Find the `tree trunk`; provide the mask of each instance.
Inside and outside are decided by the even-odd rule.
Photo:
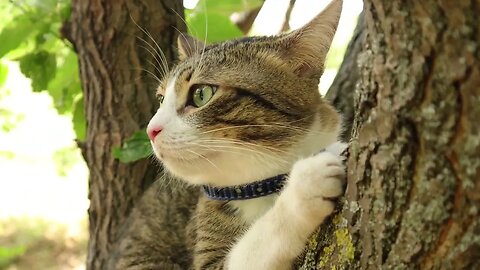
[[[143,192],[156,178],[158,167],[148,160],[144,160],[128,164],[122,164],[112,156],[112,149],[119,146],[124,139],[129,137],[134,132],[144,128],[155,111],[158,105],[155,95],[156,81],[153,76],[162,77],[152,63],[158,63],[151,52],[158,45],[165,54],[167,62],[171,63],[176,56],[175,48],[177,33],[175,28],[184,31],[185,27],[180,14],[183,14],[182,1],[132,0],[73,0],[71,20],[64,27],[64,33],[72,42],[79,56],[81,77],[85,103],[84,107],[87,121],[87,141],[79,143],[90,171],[89,188],[90,209],[89,207],[90,236],[88,248],[87,269],[104,269],[114,241],[120,226],[125,220],[132,208]],[[140,27],[151,33],[151,38]]]
[[[480,122],[478,118],[480,114],[480,27],[478,23],[480,1],[406,1],[366,0],[364,13],[366,34],[359,60],[360,79],[355,92],[355,117],[348,155],[348,186],[343,207],[330,223],[323,226],[317,238],[312,240],[303,265],[304,269],[480,269]]]

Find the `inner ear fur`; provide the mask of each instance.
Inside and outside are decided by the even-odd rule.
[[[198,40],[191,36],[183,33],[178,36],[177,41],[179,60],[183,60],[201,52],[204,49],[205,45],[202,41]]]

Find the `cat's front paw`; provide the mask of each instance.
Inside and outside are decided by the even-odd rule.
[[[307,211],[306,215],[319,218],[327,216],[331,214],[335,207],[335,199],[343,195],[345,186],[345,169],[341,156],[328,151],[324,151],[314,156],[298,161],[294,166],[291,172],[288,187],[290,193],[292,205],[297,209],[301,209]]]

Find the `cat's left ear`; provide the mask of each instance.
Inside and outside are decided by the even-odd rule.
[[[322,12],[306,25],[280,38],[284,50],[283,58],[287,60],[289,64],[299,76],[306,77],[319,78],[324,70],[324,64],[327,53],[330,47],[339,22],[342,6],[342,0],[333,0]]]
[[[204,49],[205,45],[204,43],[187,34],[180,34],[178,37],[177,41],[179,57],[180,60],[183,60],[195,54],[200,53]]]

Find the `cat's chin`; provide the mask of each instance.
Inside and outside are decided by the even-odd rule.
[[[178,154],[167,154],[163,153],[157,154],[157,157],[168,171],[173,175],[185,181],[195,185],[199,185],[208,184],[208,177],[211,173],[208,171],[214,170],[218,170],[215,164],[218,157],[222,153],[204,153],[196,155],[190,154],[187,158],[179,157]]]
[[[167,170],[173,175],[193,185],[211,185],[220,187],[243,184],[255,181],[288,171],[290,166],[285,166],[274,168],[274,166],[266,166],[256,158],[249,156],[239,156],[226,153],[212,152],[207,152],[197,158],[191,157],[188,159],[180,159],[174,156],[162,155],[159,158]]]

